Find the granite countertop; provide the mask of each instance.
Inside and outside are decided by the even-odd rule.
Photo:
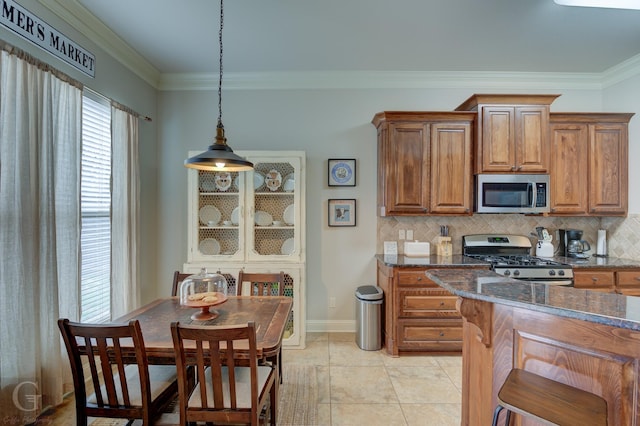
[[[549,285],[506,278],[491,271],[476,269],[430,269],[426,271],[426,276],[445,289],[461,297],[512,306],[615,327],[640,331],[640,297],[626,296],[614,293],[605,293],[573,288],[575,287]]]
[[[455,267],[476,266],[480,266],[484,265],[489,267],[489,263],[481,261],[461,255],[453,255],[449,257],[443,257],[434,255],[423,257],[413,257],[401,255],[387,255],[377,254],[376,259],[388,266],[395,267],[412,267],[428,265],[439,267]]]
[[[388,255],[376,254],[376,259],[388,266],[397,267],[411,267],[429,265],[444,267],[489,265],[488,263],[461,255],[454,255],[450,257],[441,257],[433,255],[426,257],[412,257],[401,255]],[[550,260],[570,265],[575,269],[602,268],[614,268],[618,269],[633,268],[640,268],[640,261],[636,260],[613,257],[598,257],[592,256],[586,259],[582,259],[560,256],[555,256]]]
[[[614,268],[618,269],[633,268],[640,268],[640,261],[636,260],[613,257],[601,257],[591,256],[586,259],[571,258],[571,257],[556,256],[552,260],[562,263],[570,264],[574,269],[601,268]]]

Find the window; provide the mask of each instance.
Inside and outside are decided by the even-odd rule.
[[[110,274],[111,222],[110,218],[111,198],[111,112],[108,100],[92,92],[84,91],[83,98],[82,125],[81,195],[81,321],[94,323],[111,321],[110,299]]]

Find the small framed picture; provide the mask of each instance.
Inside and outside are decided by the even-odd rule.
[[[328,159],[328,186],[332,187],[339,186],[356,186],[356,159]]]
[[[340,226],[356,226],[356,199],[328,199],[328,225],[333,227]]]

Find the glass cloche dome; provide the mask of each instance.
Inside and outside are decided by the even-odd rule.
[[[227,300],[227,295],[228,283],[224,276],[218,273],[208,273],[206,268],[202,268],[199,274],[190,275],[183,281],[180,287],[180,304],[191,307],[203,309],[201,313],[195,315],[197,318],[192,317],[192,319],[205,320],[215,318],[215,313],[209,314],[209,307],[222,303]]]

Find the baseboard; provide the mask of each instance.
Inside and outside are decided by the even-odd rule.
[[[329,320],[325,321],[321,320],[316,321],[312,320],[307,320],[306,325],[306,331],[309,332],[352,332],[352,333],[356,331],[356,322],[352,320],[333,321]]]

